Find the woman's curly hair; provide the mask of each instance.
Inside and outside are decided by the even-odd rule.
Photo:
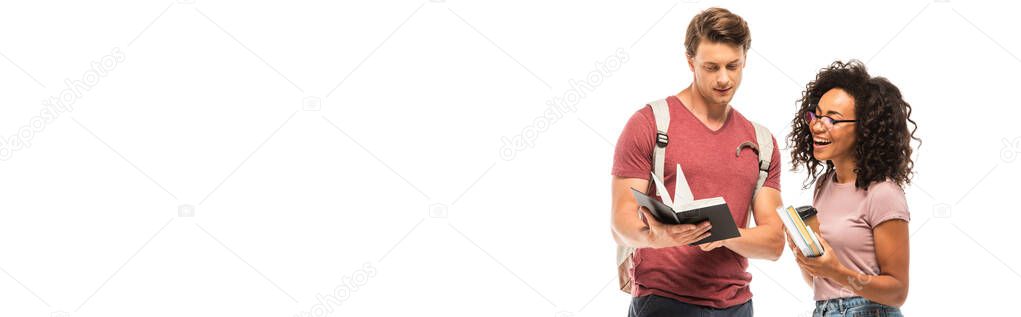
[[[855,107],[855,125],[856,143],[853,150],[856,160],[856,187],[865,190],[874,182],[879,182],[889,179],[901,187],[910,183],[913,166],[911,140],[922,141],[914,135],[918,125],[910,118],[912,107],[903,100],[899,89],[884,77],[870,77],[864,65],[858,59],[846,62],[836,61],[826,68],[821,69],[814,81],[808,83],[798,103],[798,111],[792,122],[792,130],[788,137],[794,172],[802,165],[810,172],[803,186],[807,189],[810,183],[817,183],[817,191],[822,182],[815,182],[820,177],[831,177],[835,167],[831,161],[823,162],[815,159],[813,153],[813,139],[810,125],[804,118],[806,113],[814,110],[823,94],[838,87],[854,98]]]

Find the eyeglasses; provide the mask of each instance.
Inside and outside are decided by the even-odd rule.
[[[827,116],[819,116],[815,114],[814,109],[806,112],[804,117],[806,121],[810,126],[814,124],[816,120],[821,120],[827,131],[833,128],[835,124],[852,122],[856,122],[858,120],[836,120],[831,117]]]

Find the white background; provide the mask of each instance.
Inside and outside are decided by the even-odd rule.
[[[745,115],[785,136],[799,94],[818,69],[837,59],[857,58],[899,86],[913,109],[923,143],[916,158],[917,176],[907,191],[911,212],[911,291],[903,310],[910,315],[999,315],[1015,302],[1021,259],[1015,233],[1021,210],[1016,200],[1021,150],[1016,74],[1021,70],[1018,6],[999,2],[711,2],[665,1],[569,2],[277,1],[229,3],[199,0],[192,3],[150,2],[38,2],[0,4],[0,137],[14,137],[39,114],[45,100],[67,89],[64,79],[79,80],[115,48],[125,57],[66,111],[30,131],[30,147],[14,150],[0,165],[0,316],[391,316],[409,315],[558,316],[624,316],[630,298],[615,289],[614,244],[609,231],[609,185],[613,143],[629,116],[645,102],[676,93],[691,81],[682,48],[684,28],[696,11],[723,5],[749,20],[754,38],[744,79],[733,105]],[[755,311],[761,316],[804,316],[812,309],[811,291],[802,281],[790,253],[775,262],[751,260]],[[547,121],[531,146],[507,160],[500,156],[501,138],[518,136],[547,111],[547,101],[570,93],[569,79],[582,80],[620,48],[630,58],[559,120]],[[789,153],[784,151],[783,195],[786,204],[808,204],[811,193],[800,188],[805,175],[789,171]],[[345,292],[342,301],[319,302],[338,288]]]

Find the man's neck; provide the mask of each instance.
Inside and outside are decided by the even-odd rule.
[[[689,86],[680,92],[677,96],[688,109],[701,121],[707,126],[715,130],[722,127],[727,118],[729,111],[729,104],[714,104],[706,102],[705,98],[695,89]]]

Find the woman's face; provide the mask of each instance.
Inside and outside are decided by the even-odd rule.
[[[835,88],[826,92],[821,98],[815,111],[817,119],[809,123],[813,139],[813,152],[814,158],[820,161],[850,159],[854,154],[853,150],[856,140],[855,123],[851,122],[836,123],[831,126],[827,125],[823,116],[827,116],[835,120],[855,120],[854,98],[843,90],[839,88]]]

